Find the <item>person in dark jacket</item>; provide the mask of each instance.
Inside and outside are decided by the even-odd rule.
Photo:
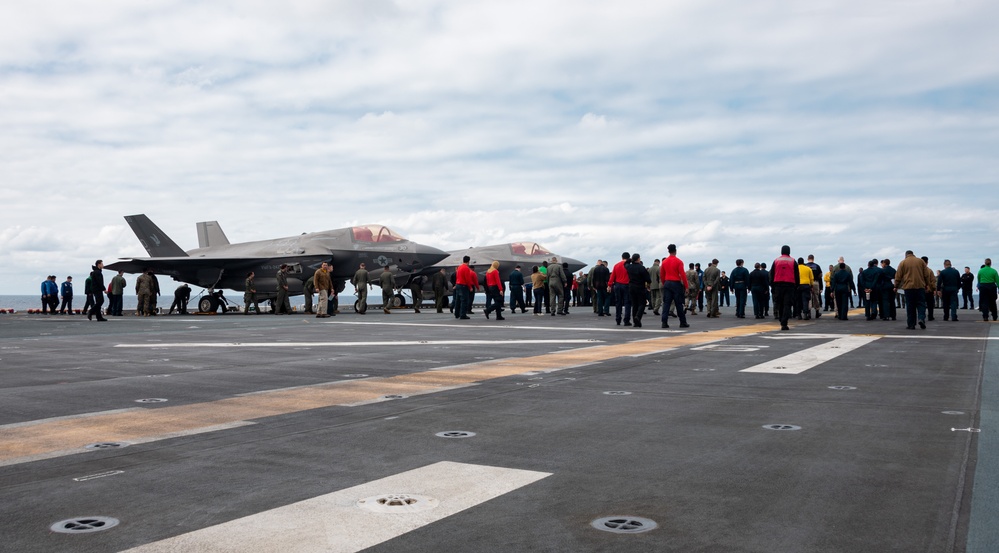
[[[927,321],[935,321],[934,312],[936,306],[935,302],[939,299],[937,293],[937,277],[929,267],[929,258],[926,256],[922,256],[921,258],[926,266],[926,277],[928,289],[925,294],[926,309]]]
[[[952,320],[957,321],[958,294],[961,289],[961,275],[957,269],[953,268],[950,260],[945,260],[944,263],[945,268],[940,272],[937,285],[937,294],[941,296],[944,315],[943,317],[944,321]]]
[[[517,265],[514,270],[510,273],[508,278],[510,294],[510,313],[515,313],[519,304],[522,313],[526,313],[526,306],[524,296],[524,288],[525,282],[524,277],[521,271],[521,266]]]
[[[412,297],[414,313],[421,313],[421,309],[423,302],[423,287],[425,280],[425,276],[414,273],[409,276],[408,287]]]
[[[968,309],[969,301],[970,303],[971,309],[974,309],[973,286],[974,287],[975,276],[971,271],[970,267],[966,266],[965,271],[961,276],[961,284],[963,301],[963,305],[962,309]]]
[[[862,283],[862,292],[861,296],[865,298],[865,314],[868,321],[878,318],[878,309],[880,302],[880,296],[882,291],[884,274],[875,258],[868,262],[868,267],[860,273],[860,279]]]
[[[598,316],[609,316],[610,312],[611,294],[607,291],[610,276],[610,272],[606,261],[599,259],[597,264],[593,271],[592,289],[596,292],[597,300],[597,312]]]
[[[67,276],[65,281],[62,284],[60,290],[62,301],[60,308],[60,314],[66,313],[68,309],[69,314],[73,313],[72,307],[73,293],[72,276]]]
[[[754,304],[754,316],[757,320],[765,318],[765,308],[768,302],[766,295],[769,285],[769,276],[760,263],[755,263],[753,271],[749,273],[749,287]]]
[[[41,291],[42,313],[46,313],[55,314],[56,308],[58,305],[58,287],[55,282],[55,276],[49,275],[41,284]]]
[[[651,284],[651,278],[648,271],[641,262],[640,254],[636,253],[631,255],[631,262],[624,266],[628,276],[628,290],[632,307],[631,316],[634,328],[642,328],[641,321],[644,315],[648,290]]]
[[[851,290],[855,289],[852,273],[847,269],[847,265],[841,261],[832,276],[831,281],[836,297],[837,319],[842,320],[847,320],[847,314],[849,307],[849,299],[851,295]]]
[[[91,292],[93,300],[93,304],[88,314],[88,320],[92,320],[95,314],[98,321],[103,322],[108,320],[102,316],[101,307],[104,302],[104,292],[105,288],[102,270],[104,265],[102,260],[97,260],[90,275],[91,283]]]
[[[737,258],[736,263],[737,267],[732,270],[729,278],[731,287],[734,292],[736,300],[736,318],[745,318],[745,312],[747,301],[747,293],[749,289],[750,272],[743,265],[745,260]]]
[[[181,314],[188,315],[187,306],[190,299],[191,289],[185,282],[175,290],[174,300],[169,310],[168,314],[172,314],[175,308]]]
[[[890,264],[890,259],[885,258],[881,262],[881,266],[883,275],[881,297],[882,304],[881,315],[882,320],[896,320],[896,312],[894,280],[896,271]]]

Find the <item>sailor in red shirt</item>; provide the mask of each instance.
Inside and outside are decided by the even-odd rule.
[[[680,328],[686,328],[690,326],[686,322],[683,304],[686,290],[689,286],[684,268],[684,263],[676,255],[676,245],[671,243],[668,247],[669,256],[662,261],[660,268],[660,278],[663,288],[663,311],[661,317],[661,328],[669,328],[668,321],[671,309],[675,306],[675,311],[680,321]]]
[[[774,305],[781,322],[781,330],[789,330],[788,321],[793,305],[795,292],[800,281],[800,276],[797,263],[790,255],[790,246],[784,245],[781,250],[781,257],[775,259],[771,267],[770,275],[771,287],[773,291]]]
[[[467,314],[471,306],[472,290],[478,290],[478,276],[469,266],[470,256],[463,256],[463,263],[456,269],[455,296],[455,317],[461,319],[469,319]]]
[[[500,276],[499,270],[500,261],[493,261],[486,274],[486,307],[484,312],[487,320],[491,311],[495,310],[496,314],[496,321],[505,320],[502,315],[504,300],[504,291],[503,282]]]
[[[615,317],[617,325],[621,325],[622,317],[622,308],[624,311],[624,326],[632,326],[631,321],[631,303],[628,289],[629,279],[625,266],[630,260],[631,256],[629,252],[622,253],[622,260],[614,266],[608,283],[608,291],[613,293],[615,304]]]

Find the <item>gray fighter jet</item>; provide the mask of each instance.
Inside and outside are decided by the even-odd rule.
[[[533,242],[515,242],[450,251],[445,259],[423,270],[412,273],[412,278],[420,276],[424,277],[423,289],[425,298],[432,298],[431,276],[444,268],[449,277],[462,262],[463,257],[469,255],[471,264],[479,276],[481,284],[485,282],[484,278],[493,261],[500,261],[499,272],[503,282],[508,281],[509,275],[516,266],[520,265],[526,280],[530,281],[531,267],[556,258],[561,263],[568,263],[568,273],[574,273],[588,265],[578,260],[556,254]]]
[[[244,292],[246,275],[254,271],[258,301],[276,297],[276,274],[282,264],[289,265],[289,295],[302,295],[305,281],[325,262],[331,262],[334,287],[339,291],[343,290],[344,282],[352,277],[362,261],[370,268],[389,267],[401,280],[447,257],[447,252],[410,241],[382,225],[364,225],[305,234],[286,238],[231,244],[216,221],[197,223],[199,248],[185,252],[144,214],[124,217],[150,257],[123,258],[105,268],[139,274],[148,269],[157,274],[169,275],[175,280],[210,289],[227,289]],[[200,300],[198,306],[203,311],[216,311],[220,305],[216,295],[209,293]]]

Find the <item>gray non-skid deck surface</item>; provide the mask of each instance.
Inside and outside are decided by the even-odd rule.
[[[0,466],[0,550],[23,552],[97,552],[125,550],[258,514],[263,529],[272,510],[444,461],[550,473],[545,477],[374,546],[369,551],[523,551],[934,552],[965,551],[970,524],[975,552],[995,541],[992,519],[973,516],[991,506],[971,498],[979,436],[980,389],[984,371],[990,328],[965,310],[959,323],[932,322],[926,331],[906,331],[903,322],[834,321],[830,316],[778,331],[726,338],[711,333],[761,322],[750,319],[692,317],[689,331],[662,333],[651,315],[642,331],[623,328],[580,307],[569,317],[508,316],[503,324],[477,316],[461,323],[444,313],[345,314],[323,321],[308,316],[126,317],[99,324],[78,317],[0,316],[0,426],[121,409],[150,410],[216,402],[242,394],[367,377],[373,379],[498,359],[521,358],[691,333],[722,341],[689,344],[641,356],[620,355],[552,372],[487,378],[469,386],[354,406],[336,405],[254,419],[254,424]],[[869,334],[884,336],[796,375],[739,372],[846,336]],[[122,524],[107,531],[75,535],[52,533],[48,527],[59,520],[92,515],[116,517]],[[640,534],[603,533],[589,526],[595,518],[625,514],[654,520],[659,528]],[[295,528],[275,528],[259,550],[274,550]],[[268,347],[189,347],[190,342],[269,343]],[[434,434],[454,430],[475,432],[474,438],[445,439]],[[978,466],[997,455],[992,437]],[[73,479],[109,471],[123,472],[82,482]],[[979,483],[995,483],[995,475],[979,470]],[[766,430],[770,424],[799,426],[800,430]],[[142,398],[165,398],[165,404],[139,404]],[[314,550],[338,550],[320,539]],[[155,348],[121,348],[118,344],[160,346]],[[75,451],[87,443],[67,443],[65,449]],[[352,342],[382,342],[377,345],[341,346]]]

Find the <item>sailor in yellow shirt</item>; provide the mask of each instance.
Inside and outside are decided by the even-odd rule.
[[[798,294],[794,303],[794,310],[793,314],[797,320],[803,319],[807,320],[811,319],[809,302],[811,297],[812,285],[814,278],[814,274],[811,268],[805,264],[804,258],[799,257],[797,260],[799,277],[800,281],[797,290]]]
[[[835,311],[834,297],[835,298],[834,292],[831,286],[831,277],[834,269],[833,265],[829,265],[829,270],[823,274],[823,278],[825,285],[825,305],[822,311]]]

